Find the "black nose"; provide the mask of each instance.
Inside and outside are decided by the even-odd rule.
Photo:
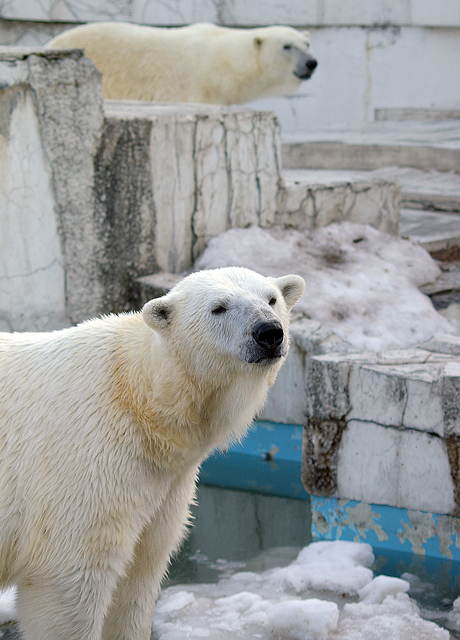
[[[280,346],[283,341],[284,335],[283,330],[279,322],[275,321],[270,322],[263,322],[256,326],[253,331],[253,337],[257,344],[270,351],[274,351]]]
[[[316,59],[311,59],[307,61],[306,65],[309,70],[312,71],[317,67],[318,63]]]

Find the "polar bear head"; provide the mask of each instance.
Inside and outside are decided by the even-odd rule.
[[[197,272],[186,277],[165,296],[150,301],[143,307],[143,318],[147,325],[161,336],[194,377],[222,379],[222,375],[248,368],[264,371],[274,367],[278,369],[287,353],[289,345],[289,311],[302,295],[305,287],[304,279],[296,275],[288,275],[277,278],[268,278],[242,267],[228,267]]]
[[[272,26],[253,30],[253,44],[263,76],[271,79],[272,87],[269,95],[274,95],[273,88],[276,88],[276,95],[286,95],[294,93],[298,88],[302,81],[309,79],[317,66],[317,61],[311,52],[309,32],[301,32],[290,27],[280,26]]]

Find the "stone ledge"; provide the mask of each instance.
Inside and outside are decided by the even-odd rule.
[[[460,364],[458,336],[438,336],[420,349],[401,350],[379,354],[329,353],[307,357],[301,374],[305,385],[305,422],[303,452],[303,481],[307,491],[315,495],[326,496],[458,516],[460,512],[460,475],[459,464],[460,424]],[[294,353],[291,367],[297,357]]]
[[[382,231],[396,235],[398,230],[401,190],[397,181],[380,177],[364,172],[344,172],[297,170],[286,170],[281,173],[284,181],[278,197],[277,218],[279,223],[294,226],[305,225],[308,229],[327,225],[333,222],[346,221],[368,224]]]
[[[458,134],[460,129],[460,121],[385,122],[380,120],[360,127],[337,128],[331,127],[301,133],[284,134],[282,142],[283,166],[290,169],[353,170],[374,170],[391,167],[410,167],[423,170],[449,171],[458,173],[460,165],[460,146]]]

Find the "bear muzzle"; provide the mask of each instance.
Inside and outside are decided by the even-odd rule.
[[[301,61],[299,63],[294,71],[294,75],[300,79],[305,80],[310,78],[316,68],[318,64],[317,60],[312,56],[307,54],[305,58]]]
[[[252,337],[256,344],[256,350],[254,354],[255,358],[252,362],[261,362],[267,360],[277,359],[285,355],[284,332],[280,322],[275,319],[270,321],[263,321],[255,325],[252,332]]]

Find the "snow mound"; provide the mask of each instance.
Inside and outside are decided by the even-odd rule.
[[[267,276],[278,276],[293,272],[306,279],[306,290],[295,309],[319,322],[358,349],[376,351],[395,348],[407,348],[425,341],[437,333],[452,333],[460,328],[436,311],[429,298],[420,292],[419,287],[436,280],[440,273],[439,267],[427,252],[413,242],[385,234],[367,225],[345,222],[333,224],[311,231],[301,231],[277,227],[267,230],[257,227],[230,230],[210,240],[206,249],[195,264],[196,270],[230,266],[244,266]]]
[[[373,572],[368,567],[375,560],[369,544],[340,541],[312,543],[301,551],[296,559],[287,567],[271,569],[260,573],[240,572],[221,580],[216,584],[179,585],[163,590],[156,605],[153,622],[153,639],[158,640],[186,640],[204,638],[214,640],[449,640],[449,632],[430,621],[422,619],[419,609],[406,593],[410,584],[404,580],[382,576],[373,578]],[[15,620],[15,589],[9,589],[0,595],[0,623]],[[453,629],[459,621],[460,602],[458,598],[448,616]]]
[[[302,549],[297,558],[290,566],[272,570],[269,576],[271,583],[279,586],[281,590],[302,595],[310,590],[321,591],[330,591],[342,594],[356,595],[360,589],[369,584],[373,577],[373,573],[368,567],[374,562],[374,558],[371,547],[365,544],[361,545],[352,542],[340,541],[333,542],[318,542]]]
[[[214,584],[204,584],[175,586],[162,591],[155,611],[153,628],[155,640],[184,640],[192,638],[206,638],[216,640],[389,640],[449,640],[449,632],[433,623],[422,619],[418,608],[406,593],[410,585],[404,580],[382,576],[373,578],[373,572],[368,568],[374,559],[371,547],[366,544],[340,541],[313,543],[301,551],[296,560],[286,567],[272,569],[261,573],[239,572]]]

